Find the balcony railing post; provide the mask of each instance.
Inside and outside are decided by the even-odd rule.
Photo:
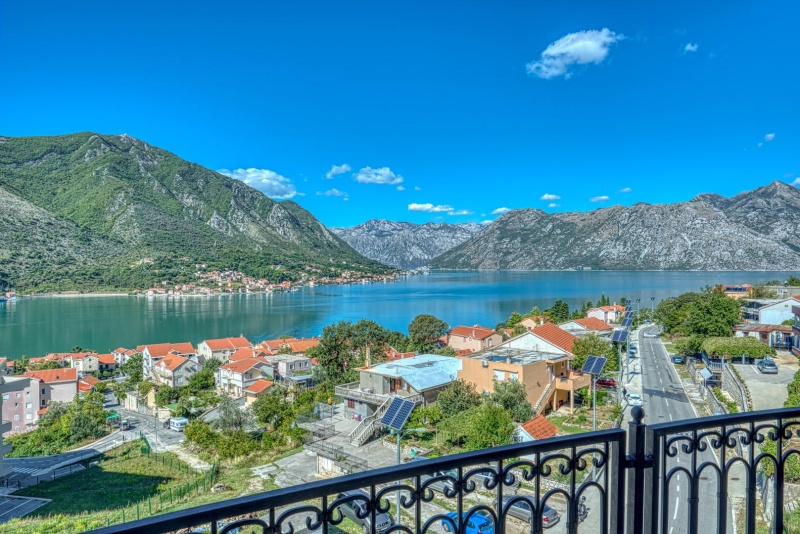
[[[631,534],[649,534],[651,527],[651,510],[649,506],[645,507],[645,494],[649,495],[653,487],[652,466],[652,457],[647,454],[647,427],[643,422],[645,413],[642,407],[636,406],[630,411],[633,420],[629,422],[628,443],[628,453],[625,464],[628,469],[626,489],[627,511],[627,526],[626,533]]]

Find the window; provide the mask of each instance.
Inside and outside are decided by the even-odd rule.
[[[19,392],[17,392],[15,396],[16,398],[20,398],[21,397],[21,393]]]
[[[41,393],[43,396],[46,392],[44,388],[41,390]]]
[[[7,394],[3,394],[2,398],[4,401],[9,400],[9,395]]]
[[[518,381],[519,380],[518,375],[518,373],[514,372],[509,372],[508,376],[509,380],[516,381]]]
[[[46,404],[46,402],[43,398],[41,401],[41,405],[43,408]]]
[[[26,413],[26,420],[32,420],[32,414],[28,413],[27,415]]]
[[[355,401],[351,399],[347,399],[347,408],[352,409],[356,408],[355,407]]]
[[[503,370],[494,370],[494,380],[500,381],[501,382],[505,380],[505,371]]]
[[[17,421],[21,418],[20,417],[19,414],[15,414],[14,416],[14,420]]]
[[[26,409],[30,409],[32,408],[32,404],[31,402],[27,402],[26,405]]]

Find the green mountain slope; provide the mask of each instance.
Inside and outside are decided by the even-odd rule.
[[[20,290],[97,289],[130,289],[191,271],[195,262],[206,262],[213,267],[234,269],[272,279],[297,277],[303,270],[333,274],[345,270],[376,272],[386,268],[358,254],[299,205],[290,201],[276,202],[251,187],[131,137],[82,133],[55,137],[0,138],[0,274],[0,284],[14,284]],[[142,270],[140,259],[153,256],[159,269]],[[58,268],[52,263],[57,258]]]

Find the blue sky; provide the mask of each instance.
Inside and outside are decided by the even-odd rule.
[[[65,3],[28,1],[0,3],[0,134],[9,136],[61,134],[82,131],[132,135],[212,169],[224,170],[277,198],[293,198],[329,226],[350,226],[372,218],[414,221],[480,222],[494,219],[502,208],[540,208],[550,211],[586,210],[617,204],[685,201],[704,191],[730,195],[780,179],[791,184],[800,174],[800,42],[797,37],[800,4],[789,1],[665,2],[404,2],[95,2]]]

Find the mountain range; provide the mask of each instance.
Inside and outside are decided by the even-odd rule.
[[[482,229],[481,225],[474,223],[459,224],[439,223],[418,224],[374,219],[350,228],[330,228],[339,236],[362,255],[393,267],[408,270],[414,269],[427,265],[432,259],[466,241]]]
[[[190,276],[196,262],[206,262],[212,267],[241,270],[247,274],[277,280],[301,276],[303,272],[332,274],[347,270],[382,273],[387,267],[361,256],[302,207],[291,201],[276,202],[244,183],[192,163],[132,137],[82,133],[62,136],[12,138],[0,137],[0,288],[11,286],[24,291],[131,289],[166,279]],[[153,263],[141,261],[148,256]]]
[[[800,189],[777,180],[766,186],[728,198],[713,194],[702,194],[687,202],[654,205],[639,203],[629,207],[617,206],[585,212],[549,213],[536,209],[526,209],[507,212],[478,234],[432,260],[430,267],[444,269],[515,269],[540,270],[581,269],[696,270],[796,270],[800,264]]]

